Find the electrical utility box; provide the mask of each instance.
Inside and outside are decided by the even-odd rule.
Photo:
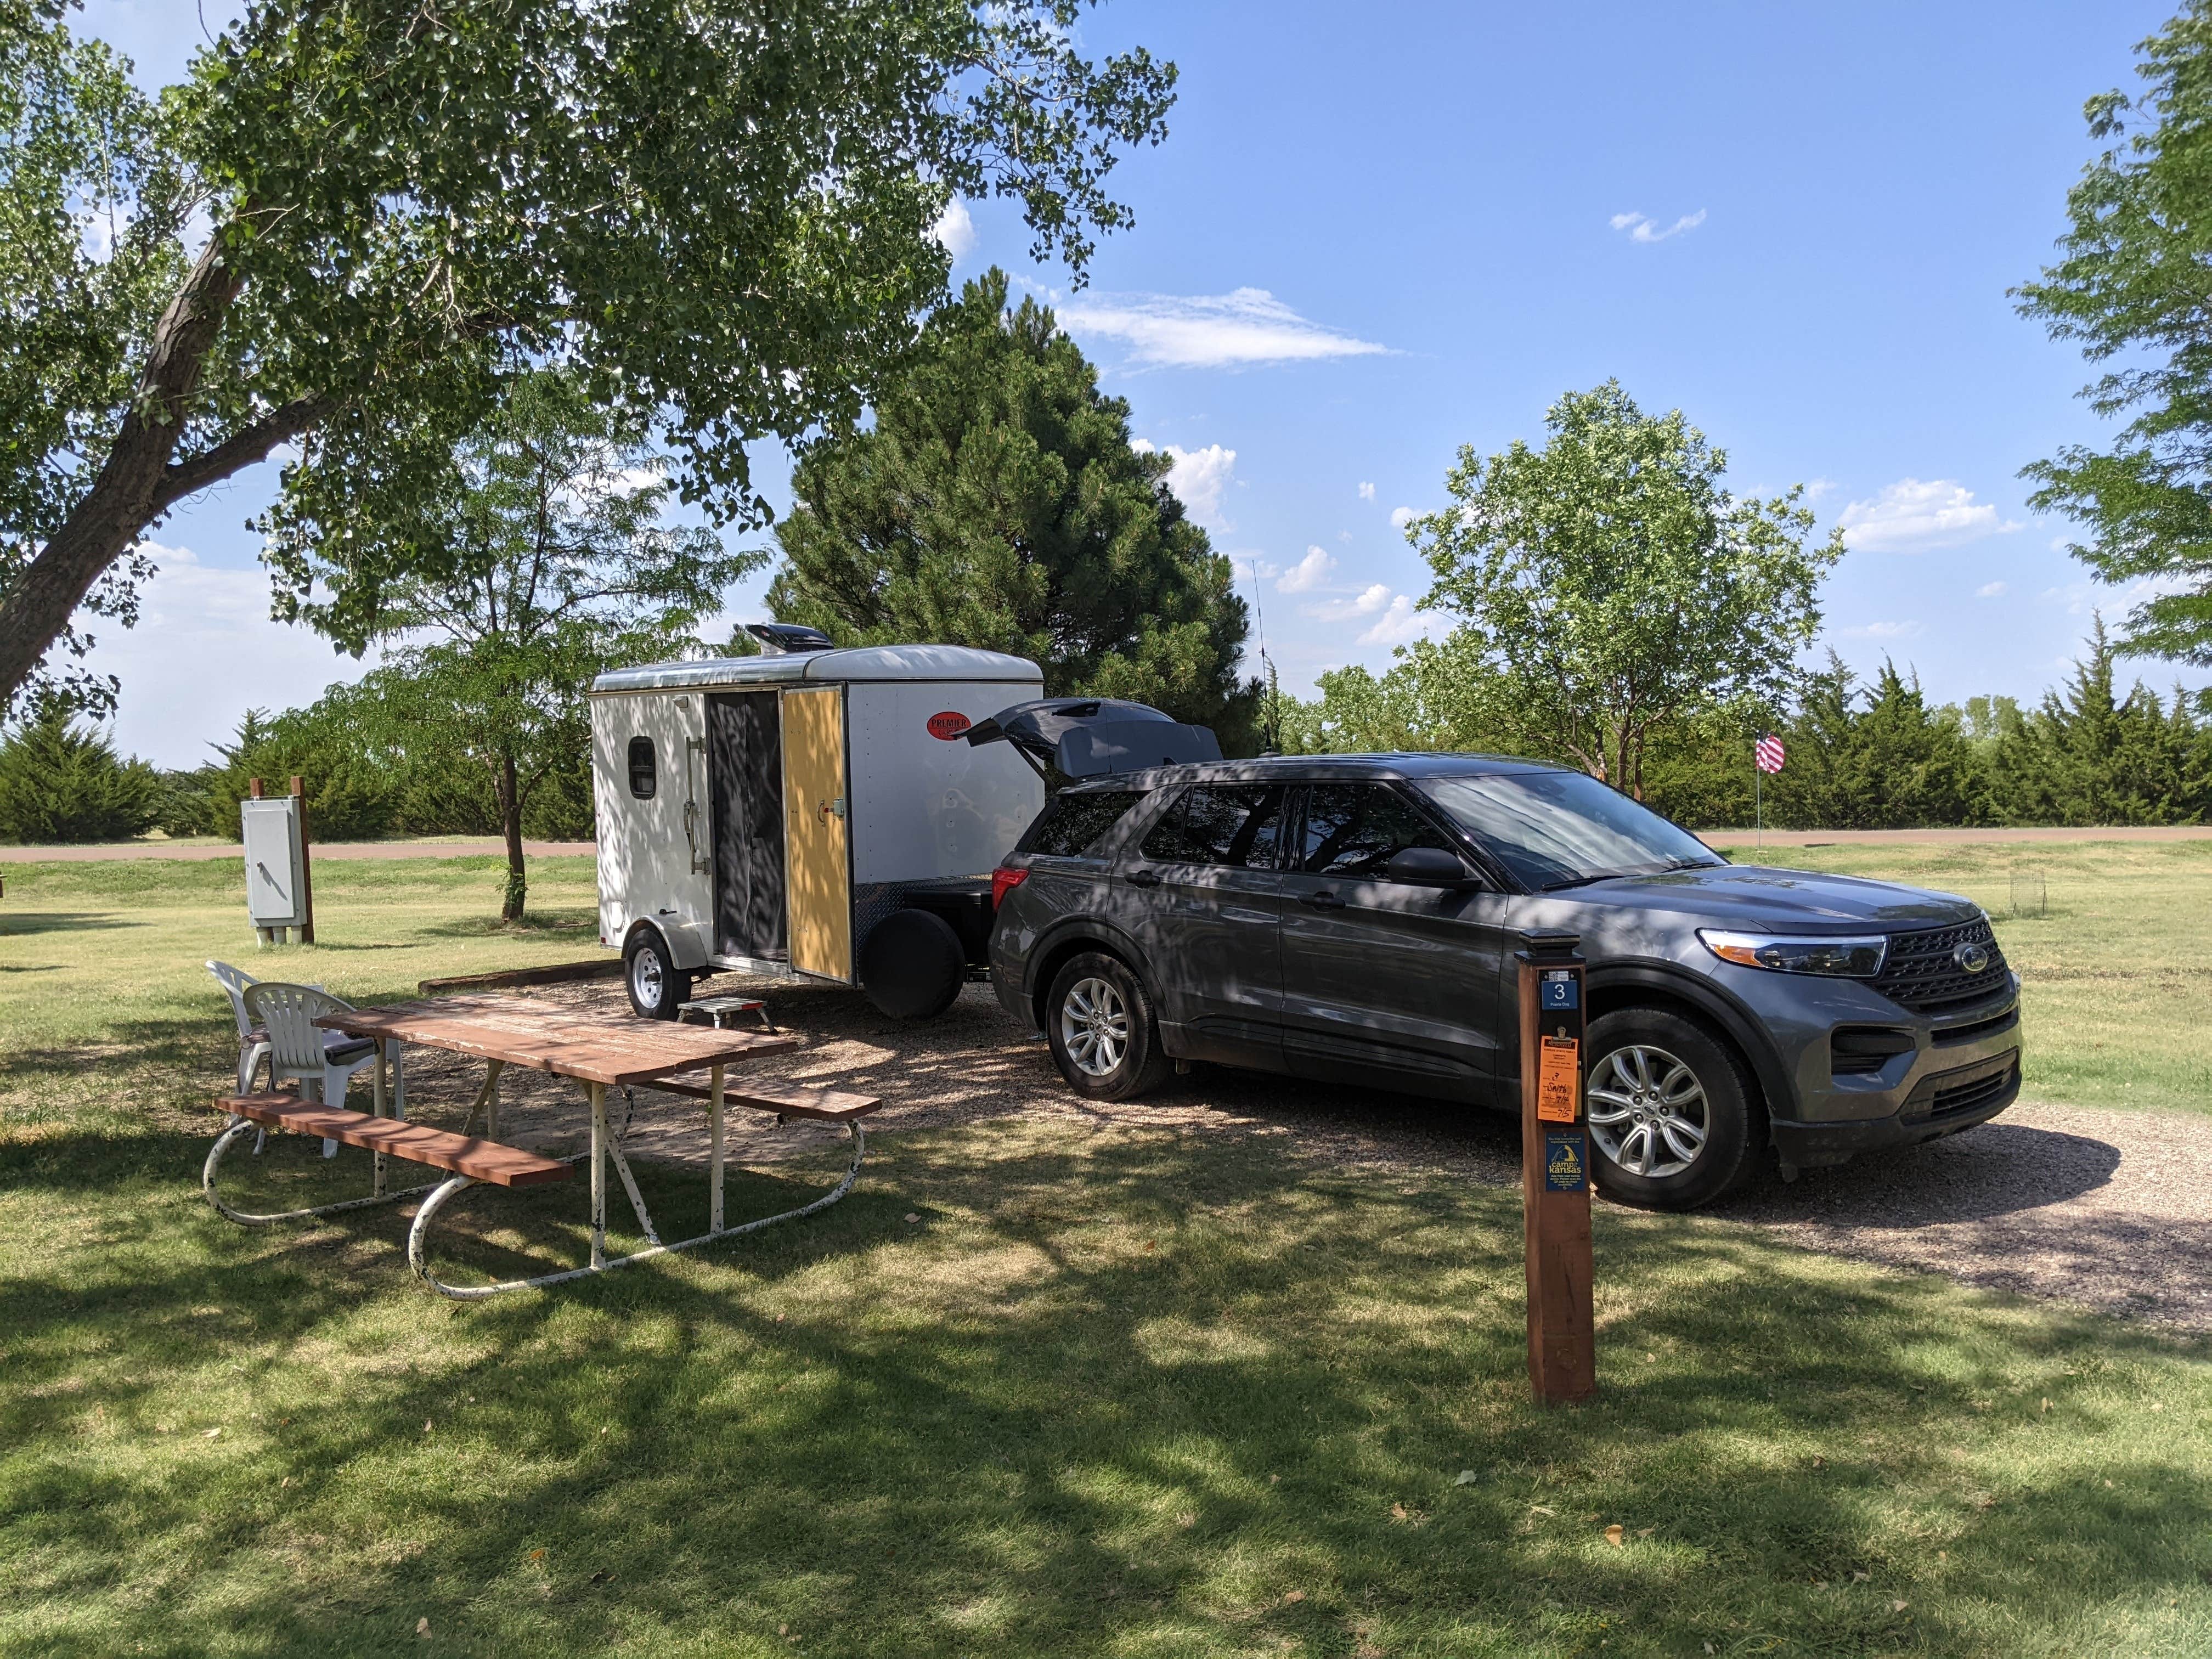
[[[283,943],[289,930],[303,930],[308,924],[304,824],[299,796],[244,799],[240,805],[249,916],[262,944]]]

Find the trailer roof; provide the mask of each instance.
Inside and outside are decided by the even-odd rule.
[[[957,646],[912,644],[669,662],[612,671],[596,678],[593,694],[803,682],[887,681],[1039,684],[1042,674],[1036,663],[1007,654]]]

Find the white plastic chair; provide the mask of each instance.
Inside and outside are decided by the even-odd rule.
[[[255,977],[226,963],[209,959],[204,965],[222,987],[232,1006],[239,1035],[238,1090],[240,1094],[251,1091],[253,1075],[268,1054],[270,1047],[265,1032],[257,1030],[246,1008],[243,994],[246,988],[259,982]]]
[[[270,1086],[289,1078],[313,1086],[315,1098],[325,1105],[343,1107],[353,1073],[377,1063],[375,1042],[326,1030],[313,1023],[319,1017],[352,1006],[318,988],[274,981],[257,981],[246,988],[241,996],[250,1022],[268,1035]],[[338,1143],[325,1139],[324,1156],[334,1156]],[[395,1092],[394,1114],[404,1117],[404,1110]]]

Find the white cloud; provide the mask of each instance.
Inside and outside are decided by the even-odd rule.
[[[1407,644],[1418,638],[1442,630],[1442,619],[1431,614],[1417,612],[1411,597],[1402,593],[1395,596],[1374,625],[1360,635],[1358,642],[1364,646],[1391,646]]]
[[[1222,368],[1379,354],[1389,349],[1303,318],[1265,289],[1242,287],[1224,296],[1179,296],[1146,294],[1087,296],[1060,307],[1059,320],[1073,332],[1088,332],[1128,343],[1136,362],[1150,367]]]
[[[1663,229],[1644,214],[1632,211],[1613,215],[1609,221],[1612,229],[1628,232],[1632,240],[1642,244],[1655,244],[1702,225],[1707,216],[1705,210],[1701,209],[1693,213],[1684,216]]]
[[[1235,551],[1227,555],[1231,560],[1233,570],[1239,580],[1271,580],[1283,574],[1282,567],[1267,559],[1264,555],[1255,551]]]
[[[1376,499],[1376,485],[1370,482],[1360,482],[1358,486],[1358,493],[1360,499],[1371,501]]]
[[[1393,597],[1392,589],[1385,583],[1374,583],[1348,600],[1327,603],[1306,608],[1305,614],[1317,620],[1333,623],[1340,623],[1376,615],[1384,611]]]
[[[1893,640],[1914,637],[1924,631],[1924,624],[1917,621],[1883,621],[1839,629],[1840,637],[1876,640]]]
[[[1954,480],[1923,481],[1911,477],[1883,488],[1873,500],[1850,502],[1838,519],[1849,546],[1855,550],[1917,552],[1957,545],[1992,534],[2009,532],[2021,527],[2019,522],[2002,520],[1995,504],[1975,501],[1973,492]]]
[[[1996,580],[1984,585],[1977,590],[1977,598],[1991,599],[2002,596],[2009,592],[2008,584],[2002,580]]]
[[[1394,527],[1402,531],[1412,523],[1416,515],[1413,509],[1405,505],[1393,508],[1389,515],[1389,521]]]
[[[950,199],[929,234],[957,260],[967,255],[975,246],[976,234],[972,218],[963,201],[956,195]]]
[[[1173,465],[1167,482],[1194,520],[1217,530],[1231,528],[1221,512],[1224,495],[1231,480],[1237,452],[1217,444],[1190,451],[1170,443],[1163,450]],[[1131,447],[1140,453],[1152,453],[1156,447],[1150,441],[1139,438]]]
[[[143,546],[160,568],[143,591],[140,622],[131,630],[97,618],[91,630],[99,641],[88,665],[121,681],[114,738],[121,750],[169,767],[191,767],[211,757],[207,744],[229,736],[248,707],[281,709],[313,702],[331,682],[356,680],[378,664],[375,653],[361,661],[338,654],[311,629],[270,620],[270,579],[262,569],[205,567],[189,549],[148,543]]]
[[[1824,477],[1816,477],[1804,486],[1805,500],[1809,503],[1815,503],[1838,487],[1836,481]]]
[[[1320,589],[1337,566],[1337,560],[1318,545],[1310,545],[1304,557],[1283,575],[1278,584],[1279,591],[1288,593],[1310,592]]]

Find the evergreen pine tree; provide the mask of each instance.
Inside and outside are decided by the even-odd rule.
[[[30,717],[0,743],[0,836],[31,844],[85,842],[137,837],[154,822],[161,792],[159,774],[143,761],[121,759],[97,726],[78,726],[75,709],[62,699],[48,697],[36,702]]]
[[[1134,698],[1214,729],[1231,754],[1255,747],[1260,683],[1239,681],[1237,666],[1249,622],[1229,567],[1167,485],[1168,457],[1132,447],[1127,403],[1100,393],[1095,368],[1033,298],[1007,309],[1007,276],[994,269],[932,316],[908,370],[878,403],[871,430],[824,436],[802,451],[793,478],[794,507],[775,532],[784,559],[768,596],[775,617],[821,628],[842,646],[918,641],[994,648],[1038,661],[1048,695],[1106,695]]]

